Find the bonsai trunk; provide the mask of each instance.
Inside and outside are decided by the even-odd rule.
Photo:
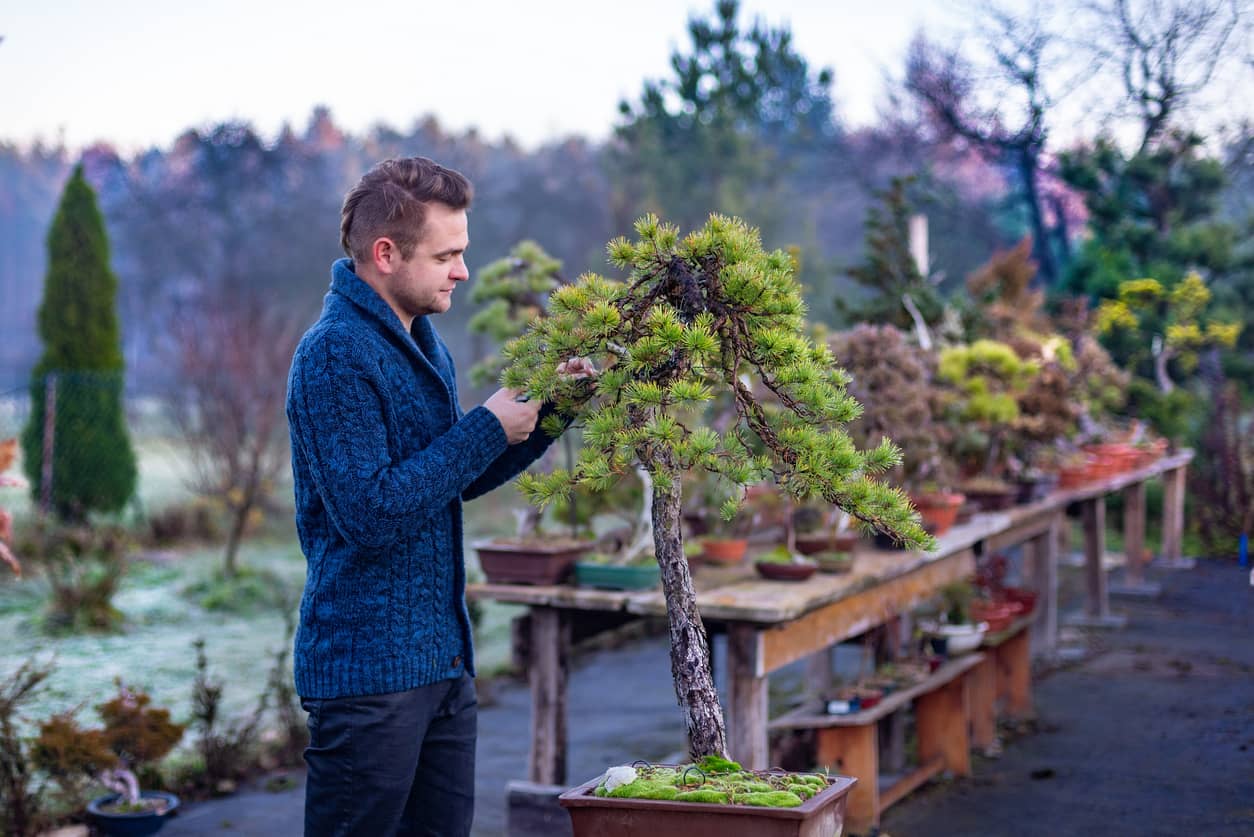
[[[655,550],[667,607],[670,635],[672,673],[678,701],[683,708],[691,756],[695,759],[708,755],[726,756],[726,737],[723,716],[712,676],[706,633],[698,610],[690,569],[683,552],[680,524],[681,510],[680,473],[671,471],[668,486],[662,487],[654,480],[652,494],[652,509]]]

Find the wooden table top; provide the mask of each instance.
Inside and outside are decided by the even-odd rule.
[[[1055,491],[1042,500],[1002,512],[978,514],[939,537],[937,550],[930,552],[877,550],[861,544],[855,549],[852,569],[843,575],[818,573],[802,583],[760,579],[750,563],[732,568],[702,566],[694,574],[698,607],[704,618],[719,621],[736,621],[770,624],[783,623],[923,567],[964,553],[980,543],[1045,515],[1059,512],[1071,503],[1107,494],[1187,464],[1194,457],[1191,450],[1166,457],[1148,466],[1074,489]],[[661,590],[617,591],[562,585],[528,585],[479,583],[467,586],[467,598],[575,610],[628,612],[643,615],[663,615],[667,611]]]

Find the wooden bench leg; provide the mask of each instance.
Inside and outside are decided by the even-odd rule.
[[[971,742],[976,748],[985,749],[995,744],[997,736],[996,723],[997,666],[991,655],[986,655],[986,659],[968,673],[969,682],[968,695],[971,732]]]
[[[1025,629],[996,648],[997,694],[1005,698],[1007,715],[1019,719],[1030,718],[1033,713],[1031,690],[1031,667],[1029,634]]]
[[[567,692],[569,651],[571,640],[571,623],[567,612],[553,608],[537,607],[531,609],[530,667],[528,673],[532,702],[531,726],[532,736],[528,774],[530,781],[540,784],[557,785],[566,783],[567,733]]]
[[[925,763],[939,756],[947,769],[960,776],[970,775],[969,740],[964,698],[966,677],[962,677],[918,698],[915,703],[916,709],[916,724],[920,762]]]
[[[850,793],[846,815],[846,831],[861,833],[879,824],[880,803],[878,783],[879,768],[878,755],[877,724],[872,723],[863,726],[851,727],[831,727],[819,729],[816,736],[816,759],[819,767],[828,769],[832,772],[855,777],[858,781]]]
[[[752,625],[732,624],[728,632],[728,676],[729,680],[726,711],[729,756],[752,770],[768,768],[768,677],[757,673],[761,634]]]
[[[1086,615],[1091,619],[1097,620],[1108,619],[1110,614],[1106,575],[1103,565],[1105,550],[1105,496],[1100,496],[1083,502],[1083,513],[1085,544],[1085,568],[1087,592]]]

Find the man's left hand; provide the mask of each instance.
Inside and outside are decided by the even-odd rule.
[[[578,380],[596,377],[599,373],[591,359],[584,357],[578,357],[560,363],[556,369],[557,374],[573,379]]]

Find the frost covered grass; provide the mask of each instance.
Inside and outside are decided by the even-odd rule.
[[[0,576],[0,637],[6,638],[0,656],[0,680],[33,656],[56,667],[38,698],[28,705],[26,723],[36,723],[52,714],[80,706],[87,722],[95,722],[93,707],[112,696],[116,676],[149,693],[156,705],[168,707],[177,721],[189,719],[195,665],[194,640],[204,638],[212,676],[225,683],[223,710],[228,718],[245,714],[254,709],[276,654],[285,642],[283,614],[263,595],[228,609],[208,609],[202,604],[217,594],[219,600],[231,595],[218,576],[222,560],[220,547],[212,545],[136,554],[114,602],[126,618],[120,633],[49,636],[40,627],[49,588],[38,576],[16,581]],[[289,514],[276,516],[263,536],[244,542],[239,562],[248,572],[244,589],[263,594],[282,584],[294,606],[304,581],[305,564]],[[141,468],[142,494],[153,504],[189,498],[176,450],[151,441],[142,446]],[[477,645],[480,674],[496,672],[509,660],[509,621],[521,608],[485,602],[482,606]],[[477,538],[509,533],[514,524],[509,509],[517,504],[510,488],[466,506],[467,544]],[[474,552],[467,546],[467,562],[475,572]]]

